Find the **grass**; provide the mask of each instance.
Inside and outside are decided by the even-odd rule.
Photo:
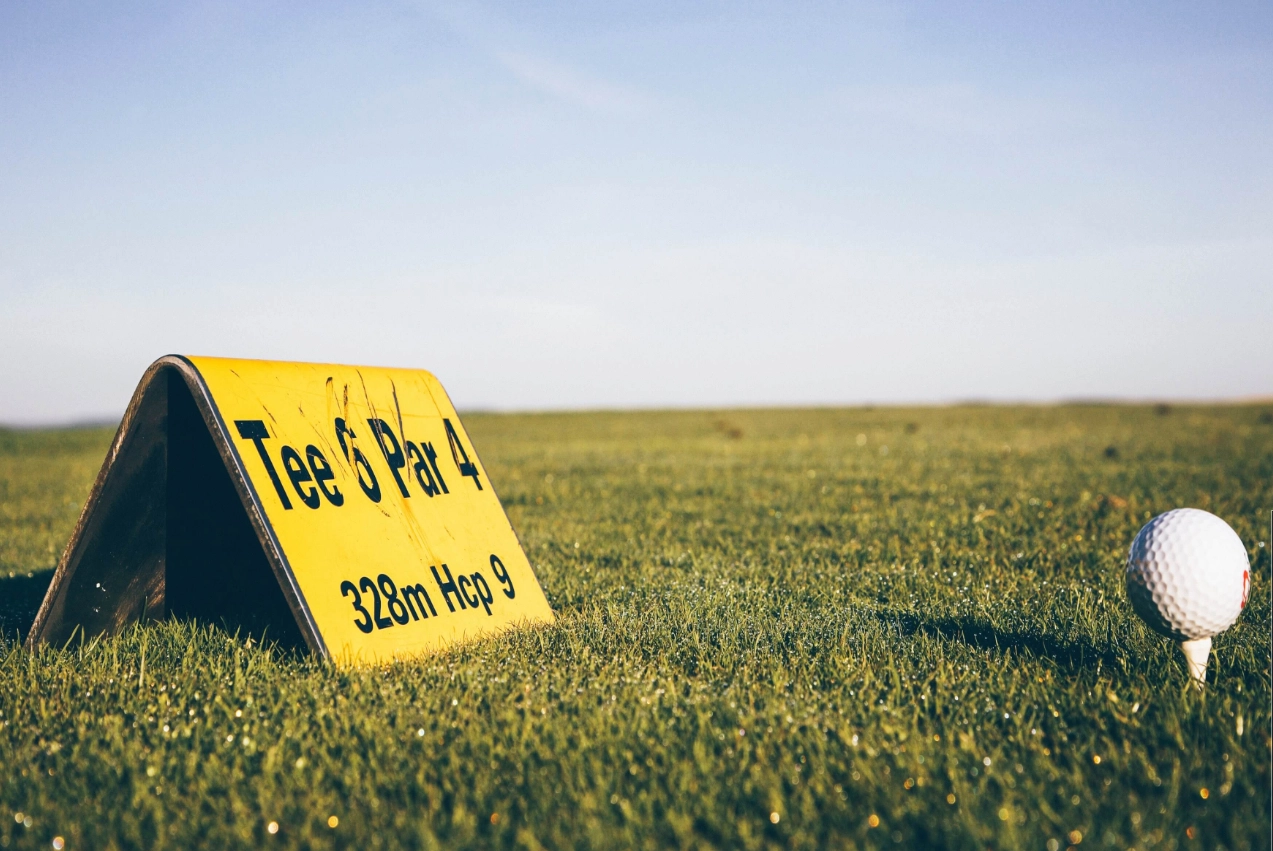
[[[105,431],[0,432],[0,695],[0,845],[48,849],[59,835],[67,848],[229,847],[816,848],[1268,848],[1270,829],[1270,574],[1267,541],[1273,498],[1273,407],[984,407],[470,416],[465,421],[557,613],[558,624],[392,667],[345,672],[196,623],[147,623],[116,637],[30,655],[13,641],[29,622],[111,436]],[[1189,687],[1176,650],[1136,621],[1121,590],[1123,557],[1138,528],[1153,514],[1185,504],[1210,509],[1232,523],[1253,556],[1252,602],[1235,628],[1218,638],[1205,694]]]

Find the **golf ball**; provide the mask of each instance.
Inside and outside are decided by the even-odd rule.
[[[1154,518],[1142,528],[1131,546],[1125,574],[1127,593],[1134,610],[1156,631],[1179,641],[1207,638],[1223,632],[1235,622],[1247,602],[1250,578],[1249,563],[1245,547],[1236,532],[1221,518],[1201,509],[1183,508],[1166,512]]]

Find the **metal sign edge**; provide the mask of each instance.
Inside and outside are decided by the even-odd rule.
[[[159,360],[170,362],[183,375],[238,493],[291,611],[310,649],[325,660],[331,660],[330,653],[296,579],[293,569],[265,511],[257,491],[230,436],[222,414],[198,367],[185,355],[169,355]]]
[[[66,589],[67,583],[73,574],[68,572],[72,560],[83,541],[83,537],[88,521],[99,501],[109,475],[121,451],[131,423],[136,417],[146,391],[164,366],[162,357],[151,364],[140,379],[111,442],[110,447],[81,510],[72,533],[63,550],[36,615],[23,641],[23,646],[31,651],[45,642],[43,634],[46,630],[49,619]]]

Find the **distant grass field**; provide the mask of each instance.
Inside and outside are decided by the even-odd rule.
[[[215,627],[152,622],[115,638],[29,655],[14,642],[30,620],[107,447],[110,431],[0,432],[0,846],[87,848],[218,847],[795,848],[1257,849],[1270,847],[1269,511],[1273,508],[1273,406],[1218,407],[983,407],[466,416],[465,422],[560,619],[555,626],[488,641],[419,662],[350,672],[236,639]],[[1122,561],[1135,532],[1151,515],[1180,505],[1206,508],[1229,520],[1248,545],[1253,564],[1252,601],[1236,627],[1218,639],[1205,695],[1189,686],[1176,649],[1137,622],[1122,593]]]

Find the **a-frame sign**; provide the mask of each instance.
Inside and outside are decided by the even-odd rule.
[[[195,357],[166,356],[149,367],[136,390],[27,639],[29,646],[116,631],[140,617],[183,616],[218,621],[309,649],[340,664],[392,661],[524,624],[553,622],[553,613],[456,412],[437,379],[425,371]]]

